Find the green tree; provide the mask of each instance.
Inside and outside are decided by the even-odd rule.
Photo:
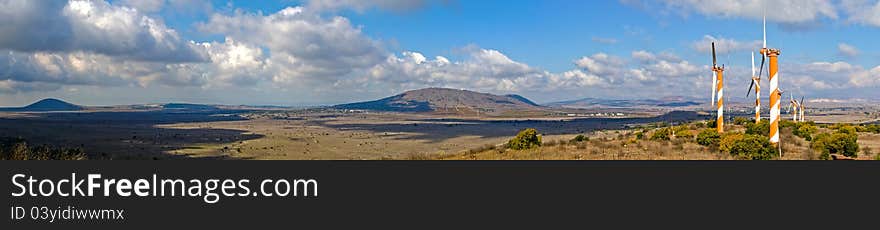
[[[650,139],[653,140],[668,140],[672,139],[670,137],[672,134],[672,129],[668,128],[662,128],[657,130],[655,130]]]
[[[769,134],[770,126],[770,122],[767,120],[763,120],[757,123],[748,123],[744,125],[746,129],[745,133],[747,134],[754,135],[759,135],[768,136]]]
[[[697,136],[697,143],[704,146],[713,146],[717,147],[719,145],[721,137],[717,130],[713,129],[703,129]]]
[[[748,134],[734,133],[730,133],[723,136],[720,145],[720,149],[739,159],[752,160],[768,160],[772,159],[776,152],[766,136]]]
[[[509,148],[517,150],[532,149],[541,146],[542,143],[541,136],[539,136],[537,130],[532,128],[528,128],[521,131],[517,134],[517,136],[510,140],[507,145]]]
[[[589,138],[583,135],[578,135],[569,141],[571,142],[569,143],[575,143],[580,142],[589,141]]]
[[[856,132],[854,127],[850,126],[841,126],[833,133],[824,133],[816,135],[811,142],[811,148],[818,151],[822,154],[820,158],[826,159],[830,158],[830,154],[841,154],[848,157],[856,157],[859,150],[858,139],[858,135]]]

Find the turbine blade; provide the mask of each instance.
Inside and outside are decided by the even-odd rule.
[[[767,56],[763,55],[762,56],[761,64],[759,70],[758,79],[762,79],[761,78],[763,72],[763,68],[765,63],[765,59],[766,57]]]
[[[754,77],[756,73],[755,67],[755,63],[754,52],[752,52],[751,55],[751,71],[753,72],[751,72],[753,76]]]
[[[753,79],[751,82],[751,83],[747,92],[747,93],[746,97],[748,98],[752,89],[755,84],[755,80]]]
[[[764,6],[763,9],[763,48],[767,48],[767,43],[766,26],[766,6]]]
[[[715,43],[713,42],[711,43],[712,49],[712,53],[713,67],[716,67],[717,65],[717,60],[716,56]]]

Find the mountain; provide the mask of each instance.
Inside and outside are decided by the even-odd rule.
[[[393,96],[373,101],[344,104],[333,106],[333,108],[342,109],[352,109],[397,112],[470,112],[496,112],[514,110],[536,110],[542,108],[533,102],[524,97],[517,95],[496,95],[465,90],[461,90],[442,88],[427,88],[409,91]]]
[[[555,107],[576,108],[622,108],[645,107],[683,107],[699,105],[702,103],[695,102],[682,97],[664,97],[666,98],[654,99],[641,99],[633,100],[611,99],[587,98],[575,100],[548,103],[547,106]]]
[[[170,103],[162,105],[163,109],[168,110],[217,110],[219,109],[215,106],[199,104],[177,103]]]
[[[24,107],[14,108],[0,108],[0,111],[28,112],[40,112],[63,111],[76,111],[85,110],[82,106],[75,105],[61,100],[52,98],[47,98],[49,99],[44,99]]]

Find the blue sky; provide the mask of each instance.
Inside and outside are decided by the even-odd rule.
[[[15,21],[0,27],[0,61],[11,63],[0,68],[0,105],[20,105],[46,97],[57,97],[88,105],[176,102],[231,104],[318,105],[373,99],[424,87],[448,87],[502,94],[515,93],[543,102],[592,97],[621,98],[652,98],[672,96],[703,98],[710,90],[710,58],[706,48],[712,40],[718,42],[721,63],[729,65],[727,82],[734,94],[745,93],[749,77],[749,53],[760,46],[762,6],[768,6],[768,44],[781,50],[783,88],[810,98],[879,99],[880,74],[878,46],[874,40],[880,28],[880,4],[876,1],[850,0],[785,0],[764,2],[757,0],[706,1],[700,0],[536,1],[375,0],[371,1],[334,0],[280,1],[207,1],[197,0],[37,1],[1,0],[0,16]]]

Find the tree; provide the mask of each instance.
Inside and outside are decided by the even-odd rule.
[[[745,132],[746,134],[755,135],[759,135],[768,136],[769,134],[770,126],[770,122],[766,120],[763,120],[757,123],[746,123],[745,126],[746,130]]]
[[[508,148],[516,150],[532,149],[541,146],[542,143],[541,138],[538,134],[537,130],[532,128],[528,128],[521,131],[517,134],[517,136],[512,139],[508,142]]]
[[[670,136],[672,135],[672,129],[668,128],[662,128],[657,130],[655,130],[650,139],[653,140],[670,140]]]
[[[812,135],[814,135],[817,131],[818,133],[818,128],[815,126],[809,123],[798,123],[798,124],[794,130],[793,128],[793,134],[796,136],[801,137],[808,141],[812,141]]]
[[[768,138],[764,136],[758,135],[734,133],[729,134],[725,134],[722,138],[720,146],[720,149],[739,159],[752,160],[771,160],[775,154],[775,151]]]
[[[682,126],[677,126],[675,127],[673,132],[675,137],[677,138],[688,139],[693,139],[694,137],[693,133],[691,131],[688,126],[684,125],[680,125]]]
[[[574,143],[588,141],[589,139],[589,138],[583,135],[578,135],[571,140],[570,139],[570,143]]]
[[[854,127],[850,126],[841,126],[833,133],[824,133],[816,135],[811,142],[811,148],[818,151],[822,154],[820,158],[825,159],[829,159],[831,154],[841,154],[848,157],[856,157],[859,150],[858,139],[858,135]]]
[[[703,129],[697,136],[697,143],[704,146],[713,146],[717,147],[719,145],[721,137],[719,133],[714,129]]]
[[[742,117],[735,117],[733,123],[736,125],[744,125],[750,123],[755,123],[750,119],[749,119]]]

